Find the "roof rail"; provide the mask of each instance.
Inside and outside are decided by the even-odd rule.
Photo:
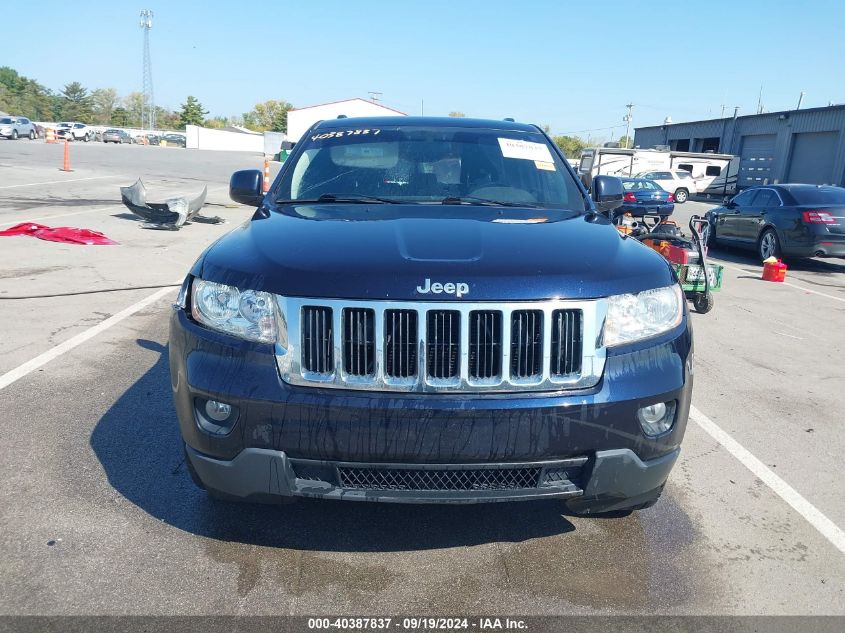
[[[514,118],[511,117],[507,117],[502,120],[509,122],[515,122]]]
[[[343,114],[340,114],[335,118],[339,119],[343,119],[348,118],[347,115]]]

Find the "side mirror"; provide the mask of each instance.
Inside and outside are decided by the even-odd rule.
[[[623,204],[624,191],[621,179],[614,176],[598,175],[593,178],[592,185],[592,197],[596,205],[599,212],[607,214],[619,207]]]
[[[729,201],[725,203],[724,206],[726,209],[733,209],[737,207],[737,205],[736,203],[732,201]]]
[[[234,201],[249,206],[257,207],[261,205],[264,195],[262,192],[263,178],[262,172],[258,170],[242,170],[236,172],[231,176],[229,186],[229,196]]]

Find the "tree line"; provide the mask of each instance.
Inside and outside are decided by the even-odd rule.
[[[119,127],[142,127],[143,93],[133,92],[121,97],[114,88],[98,88],[90,91],[79,82],[74,81],[65,85],[61,91],[54,92],[33,79],[26,77],[9,67],[0,67],[0,111],[38,121],[79,121],[87,124],[108,125]],[[285,100],[271,100],[256,104],[252,110],[240,116],[225,117],[217,116],[207,118],[208,113],[196,97],[189,95],[177,112],[156,105],[156,126],[161,129],[184,130],[186,125],[200,125],[217,129],[232,125],[240,125],[256,131],[287,131],[287,112],[294,107]]]
[[[57,121],[62,120],[79,121],[87,124],[110,125],[118,127],[142,127],[143,93],[132,92],[121,98],[114,88],[100,88],[90,91],[77,81],[66,84],[60,92],[54,92],[32,79],[26,77],[9,67],[0,67],[0,111],[38,121]],[[156,106],[156,122],[159,129],[184,130],[187,124],[219,129],[232,125],[242,126],[258,132],[269,131],[287,132],[287,114],[294,106],[285,100],[270,100],[255,104],[252,110],[240,116],[223,117],[219,116],[207,117],[209,113],[195,96],[189,95],[177,111]],[[589,141],[573,135],[552,135],[552,139],[568,158],[579,158],[583,149],[590,147]],[[619,141],[620,147],[630,147],[630,140],[623,136]],[[463,112],[451,111],[449,117],[465,117]],[[543,129],[550,134],[550,127],[546,124]]]

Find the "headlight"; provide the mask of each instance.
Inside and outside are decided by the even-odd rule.
[[[679,284],[668,287],[645,291],[635,294],[614,295],[608,298],[608,309],[604,331],[604,346],[614,346],[634,342],[654,336],[670,330],[680,324],[683,316],[684,298]]]
[[[274,297],[269,293],[251,290],[241,290],[233,286],[195,279],[192,288],[191,312],[194,319],[207,327],[249,340],[267,343],[276,342],[278,333],[277,316]]]

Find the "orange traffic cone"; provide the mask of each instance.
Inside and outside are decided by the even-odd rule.
[[[263,193],[267,193],[269,191],[270,183],[270,172],[269,159],[265,158],[264,163],[263,188]]]
[[[65,139],[64,146],[64,153],[63,166],[61,169],[61,171],[69,172],[73,170],[70,169],[69,152],[69,143],[67,139]]]

